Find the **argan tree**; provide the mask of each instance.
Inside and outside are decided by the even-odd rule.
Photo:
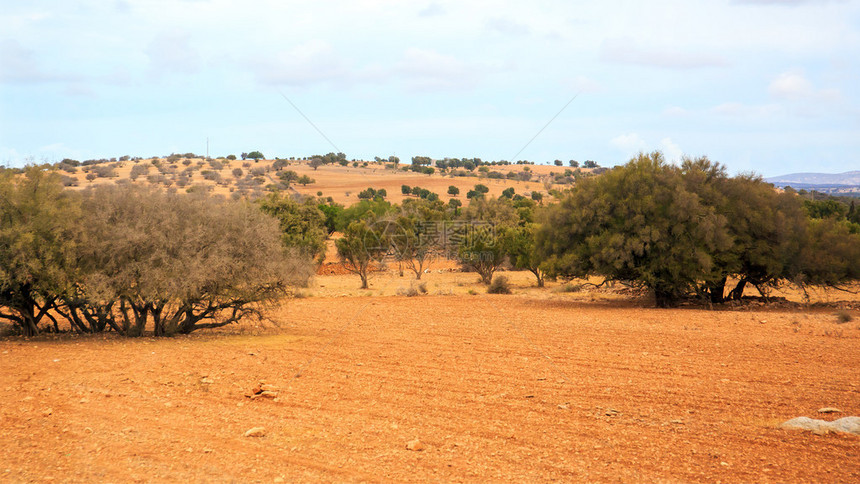
[[[108,316],[107,324],[120,333],[129,336],[139,336],[150,326],[157,337],[223,326],[260,313],[262,306],[285,295],[291,286],[304,284],[313,272],[309,258],[284,247],[277,220],[263,213],[253,205],[229,201],[203,194],[179,194],[141,188],[101,186],[88,191],[84,197],[83,239],[77,250],[80,271],[79,290],[67,301],[71,320],[85,321],[100,311]]]
[[[322,263],[325,256],[326,246],[325,242],[328,232],[325,225],[326,217],[316,201],[309,198],[303,202],[299,202],[278,192],[274,192],[257,201],[261,210],[279,221],[282,241],[286,247],[291,247]]]
[[[382,221],[373,216],[367,216],[349,223],[344,231],[343,236],[335,241],[339,258],[347,270],[358,275],[361,280],[361,289],[368,289],[368,276],[373,264],[381,262],[390,249],[388,222]]]
[[[583,277],[601,275],[610,280],[632,281],[653,290],[658,307],[670,306],[704,282],[709,284],[720,276],[713,253],[728,250],[732,243],[727,219],[685,187],[680,171],[675,167],[666,163],[660,152],[641,154],[628,163],[601,176],[582,180],[561,203],[549,209],[537,236],[538,253],[547,261],[553,273],[567,277]]]
[[[57,329],[57,323],[51,312],[56,306],[58,296],[68,290],[74,283],[75,258],[74,251],[79,229],[76,222],[81,213],[76,193],[64,191],[59,173],[45,171],[37,167],[27,167],[22,177],[11,170],[0,170],[0,318],[10,322],[26,336],[34,336],[41,331],[40,324],[49,319]]]

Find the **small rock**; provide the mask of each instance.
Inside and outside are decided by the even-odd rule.
[[[785,422],[779,426],[784,429],[791,429],[808,430],[819,435],[823,435],[831,432],[852,433],[850,434],[860,435],[860,417],[853,417],[846,417],[830,422],[822,420],[805,417],[798,417]]]
[[[273,481],[273,482],[277,484],[283,483],[286,481],[281,477],[275,477]]]
[[[200,380],[201,385],[202,384],[213,384],[214,382],[214,380],[208,377],[205,377]]]
[[[684,424],[683,420],[681,419],[674,419],[670,421],[670,423],[675,424]]]
[[[615,409],[610,408],[605,411],[605,415],[610,417],[619,415],[621,412]]]
[[[830,407],[825,407],[818,410],[818,413],[822,413],[826,414],[833,413],[842,413],[841,409]]]
[[[407,442],[406,446],[407,450],[414,451],[423,451],[425,447],[423,443],[420,440],[416,439],[408,442]]]
[[[261,427],[255,427],[246,431],[244,434],[245,437],[262,437],[266,436],[266,432],[265,428]]]
[[[79,403],[84,404],[88,403],[90,401],[86,398],[81,398],[79,401]]]
[[[46,408],[48,409],[44,409],[42,413],[44,417],[45,416],[49,416],[52,415],[53,411],[52,408]]]
[[[557,407],[562,410],[569,410],[569,405],[567,404],[559,404]]]

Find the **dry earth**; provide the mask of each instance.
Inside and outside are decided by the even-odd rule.
[[[0,340],[0,444],[5,452],[0,477],[3,482],[287,482],[344,481],[531,482],[535,481],[678,482],[860,482],[860,437],[779,430],[778,423],[802,415],[818,418],[820,407],[836,407],[844,412],[826,419],[860,414],[860,327],[857,320],[839,326],[833,309],[656,310],[646,302],[603,290],[570,294],[530,288],[527,274],[514,274],[515,295],[467,295],[479,288],[472,273],[426,274],[430,294],[417,297],[390,296],[408,280],[388,273],[375,276],[370,291],[355,291],[356,276],[318,277],[308,296],[276,309],[272,322],[166,339],[67,336]],[[261,380],[275,387],[279,398],[247,398]],[[242,435],[254,426],[266,429],[263,438]],[[416,439],[424,450],[406,449]]]

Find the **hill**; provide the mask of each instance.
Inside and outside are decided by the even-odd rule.
[[[860,171],[850,171],[838,174],[818,173],[795,173],[768,178],[765,180],[780,187],[791,186],[795,188],[805,188],[821,186],[826,187],[848,186],[855,187],[860,187]]]
[[[386,199],[398,203],[409,196],[402,193],[401,186],[421,187],[437,194],[444,202],[453,197],[465,202],[467,192],[479,183],[488,186],[490,196],[498,196],[506,189],[513,188],[516,194],[529,196],[535,191],[546,197],[553,188],[562,189],[570,185],[578,178],[600,170],[541,165],[482,165],[473,170],[457,169],[434,170],[433,174],[413,172],[410,165],[371,161],[352,161],[345,164],[325,164],[316,168],[310,166],[307,160],[240,160],[189,158],[174,155],[166,158],[134,159],[102,162],[77,166],[66,163],[57,164],[63,174],[65,186],[80,189],[97,184],[148,184],[165,188],[191,191],[203,190],[238,198],[256,198],[268,191],[279,190],[305,195],[330,197],[336,202],[348,205],[359,201],[358,194],[366,188],[385,189],[387,193]],[[285,183],[283,173],[294,172],[294,178],[309,177],[311,182],[303,184],[295,180]],[[450,185],[459,189],[458,195],[448,195]]]

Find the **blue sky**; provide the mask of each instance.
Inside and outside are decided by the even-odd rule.
[[[478,157],[488,160],[594,160],[607,167],[622,163],[638,151],[662,149],[669,159],[705,155],[726,165],[731,173],[753,171],[768,176],[801,171],[841,172],[860,168],[860,3],[848,0],[578,1],[301,1],[164,0],[0,1],[0,162],[15,166],[41,161],[206,152],[206,138],[213,156],[260,149],[267,157],[305,156],[337,150],[281,96],[286,96],[349,158],[384,156]],[[526,145],[555,115],[559,114],[530,144]]]

